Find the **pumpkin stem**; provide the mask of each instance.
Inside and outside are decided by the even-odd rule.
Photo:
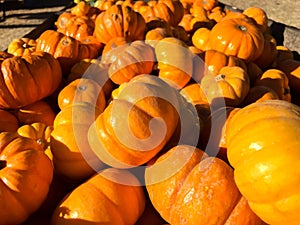
[[[4,169],[7,165],[7,161],[5,160],[0,160],[0,170]]]
[[[247,28],[246,27],[242,25],[238,25],[238,29],[242,31],[247,31]]]
[[[79,85],[81,86],[77,86],[79,87],[77,88],[79,91],[83,91],[87,90],[87,86],[83,85]]]

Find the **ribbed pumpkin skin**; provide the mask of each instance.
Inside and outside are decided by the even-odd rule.
[[[113,168],[109,168],[101,171],[76,188],[66,196],[56,208],[53,214],[51,224],[56,225],[85,224],[128,225],[133,225],[141,215],[145,207],[145,194],[142,187],[137,179],[133,174],[126,170],[121,170]]]
[[[94,36],[96,37],[98,41],[105,44],[109,42],[112,38],[119,37],[125,37],[125,39],[129,41],[140,40],[144,40],[144,33],[146,28],[146,24],[144,19],[139,13],[134,11],[131,7],[124,5],[125,6],[119,5],[113,5],[105,11],[101,13],[96,17],[95,24]]]
[[[295,225],[300,223],[298,213],[300,209],[299,201],[300,197],[299,187],[300,183],[300,168],[298,163],[300,156],[300,142],[299,138],[300,116],[300,107],[283,100],[267,100],[262,102],[249,105],[241,109],[234,115],[229,123],[226,131],[227,143],[227,150],[229,162],[234,168],[235,180],[239,189],[248,201],[251,208],[255,213],[267,223],[276,225],[289,224]]]
[[[43,52],[34,52],[36,53],[29,54],[22,57],[14,56],[5,59],[1,62],[0,81],[0,86],[1,90],[0,97],[0,108],[14,108],[14,109],[31,104],[53,93],[58,87],[62,78],[62,71],[59,62],[50,54]]]
[[[206,153],[199,149],[188,145],[178,145],[150,162],[146,168],[145,175],[146,188],[150,199],[153,205],[160,214],[168,223],[176,225],[188,224],[189,225],[207,225],[252,224],[259,225],[264,223],[250,210],[247,204],[239,192],[234,181],[233,171],[231,167],[223,161],[214,157],[209,157]]]
[[[0,212],[0,225],[15,224],[20,224],[26,220],[29,216],[39,208],[45,199],[46,199],[53,176],[53,168],[52,163],[39,144],[35,140],[21,136],[16,132],[0,132],[0,163],[1,161],[0,174],[1,179],[0,186],[0,205],[2,209]]]
[[[225,19],[216,24],[212,29],[210,35],[210,39],[209,43],[211,48],[222,52],[227,55],[231,55],[236,56],[247,61],[253,61],[257,59],[262,53],[264,46],[264,38],[263,34],[256,25],[252,23],[250,19],[240,18],[232,18],[230,19]]]
[[[123,168],[141,165],[148,161],[160,151],[172,136],[177,126],[178,120],[178,114],[177,110],[179,106],[178,98],[176,92],[165,82],[153,75],[144,74],[133,78],[117,95],[106,108],[103,113],[99,116],[91,126],[88,134],[91,147],[100,160],[111,166]]]

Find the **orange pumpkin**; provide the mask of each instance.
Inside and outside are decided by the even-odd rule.
[[[184,97],[185,97],[186,100],[194,105],[200,104],[204,104],[207,103],[206,100],[204,100],[202,99],[203,95],[202,93],[201,95],[202,89],[200,85],[201,84],[196,83],[192,83],[185,86],[185,87],[180,90],[180,94]]]
[[[267,30],[268,26],[268,17],[266,12],[262,8],[254,6],[252,6],[247,8],[242,12],[242,13],[246,15],[254,20],[261,31],[264,32]]]
[[[17,38],[15,39],[9,43],[7,50],[7,52],[16,56],[22,56],[28,54],[30,54],[36,50],[36,41],[35,39],[27,38]]]
[[[134,11],[131,7],[127,6],[117,5],[113,5],[103,12],[98,15],[95,22],[94,36],[96,37],[98,41],[105,44],[109,42],[112,38],[119,37],[125,37],[126,41],[143,40],[144,38],[144,33],[146,28],[146,24],[144,19],[139,13]]]
[[[260,85],[268,87],[274,90],[278,96],[281,100],[291,101],[291,96],[290,92],[289,81],[287,76],[283,71],[276,69],[267,69],[262,75],[256,82],[255,85]]]
[[[76,103],[82,102],[86,102],[91,104],[100,109],[100,111],[103,111],[106,106],[106,101],[104,93],[102,89],[98,84],[97,82],[91,79],[85,78],[78,78],[67,85],[61,90],[59,94],[57,99],[59,108],[62,109],[67,106]]]
[[[199,28],[193,33],[192,38],[192,44],[199,49],[203,51],[209,49],[209,44],[208,46],[209,40],[210,31],[209,29],[205,27],[200,27],[202,28]]]
[[[234,181],[233,169],[222,160],[214,157],[210,157],[203,151],[192,146],[184,145],[178,145],[157,158],[146,167],[145,174],[146,189],[150,199],[154,207],[167,222],[173,225],[180,225],[184,224],[195,225],[202,225],[212,224],[216,225],[231,224],[263,224],[261,220],[250,210],[247,203],[241,195]]]
[[[287,224],[295,225],[300,223],[298,213],[300,209],[299,201],[300,169],[298,165],[300,142],[299,138],[300,114],[300,107],[283,100],[266,100],[266,101],[251,104],[239,110],[230,121],[226,133],[228,159],[234,170],[234,175],[236,183],[243,196],[248,200],[250,208],[263,220],[268,224],[272,224],[276,225]]]
[[[130,172],[126,170],[121,170],[113,168],[107,168],[98,173],[77,187],[68,194],[67,194],[56,208],[52,216],[51,224],[55,225],[59,225],[77,223],[112,224],[125,225],[134,224],[142,214],[145,208],[145,193],[138,179]]]
[[[218,5],[218,0],[195,0],[193,4],[193,5],[197,6],[201,6],[208,11],[212,10],[212,9]]]
[[[208,74],[203,77],[200,84],[202,88],[203,92],[200,93],[203,94],[202,99],[206,99],[209,104],[213,107],[230,106],[234,107],[239,105],[244,99],[248,93],[250,87],[249,78],[245,70],[240,67],[236,66],[226,66],[221,69],[217,75],[212,75]]]
[[[191,53],[184,42],[174,37],[166,37],[158,42],[155,47],[155,52],[158,63],[159,77],[169,83],[173,88],[179,89],[185,86],[190,80],[192,76],[193,72],[193,60],[194,54]]]
[[[108,105],[102,114],[98,116],[96,120],[90,127],[88,133],[89,139],[89,143],[91,147],[100,160],[109,165],[120,168],[137,166],[146,163],[160,151],[169,140],[174,132],[178,122],[178,114],[179,104],[177,94],[175,90],[162,80],[152,75],[139,75],[130,80],[118,94],[116,98]]]
[[[291,59],[287,59],[285,60],[284,60],[279,63],[278,62],[277,68],[282,71],[287,75],[289,82],[290,87],[294,92],[299,94],[300,86],[300,62],[299,60]]]
[[[145,36],[145,42],[154,48],[158,42],[159,41],[167,37],[171,37],[173,36],[172,31],[166,28],[158,27],[153,29],[152,29],[147,32]]]
[[[69,12],[62,12],[64,13],[60,14],[55,24],[57,31],[74,38],[80,40],[85,37],[92,36],[94,31],[95,23],[92,19],[86,16],[76,16],[72,14]]]
[[[70,13],[73,15],[80,17],[81,16],[86,16],[94,20],[95,18],[101,11],[99,8],[91,6],[91,5],[84,1],[80,1],[74,6],[70,9]]]
[[[254,61],[258,66],[264,70],[265,70],[271,67],[272,64],[274,64],[277,57],[277,44],[276,40],[272,35],[268,34],[264,34],[264,49],[261,55]]]
[[[0,86],[1,90],[0,97],[0,108],[19,108],[31,104],[52,94],[58,87],[62,79],[62,74],[59,62],[50,54],[43,52],[34,52],[34,53],[22,56],[10,56],[0,61],[1,70],[0,75]]]
[[[43,123],[39,122],[37,122],[30,124],[26,124],[19,127],[17,131],[19,135],[25,137],[30,138],[36,141],[42,148],[45,152],[48,157],[52,160],[53,157],[50,148],[50,140],[51,134],[53,130],[53,126],[47,125]]]
[[[12,112],[2,109],[0,109],[0,132],[6,131],[11,132],[16,131],[18,129],[19,125],[18,119],[16,117]]]
[[[96,59],[85,59],[81,60],[72,67],[70,72],[67,78],[67,83],[69,83],[77,79],[84,78],[91,79],[95,81],[101,88],[101,89],[104,93],[106,100],[110,98],[112,90],[114,89],[114,83],[109,79],[108,74],[108,65],[107,65]]]
[[[1,183],[0,189],[1,191],[0,204],[3,210],[0,210],[0,215],[1,219],[0,224],[20,224],[23,222],[40,207],[45,199],[46,199],[53,176],[53,167],[51,161],[44,152],[41,146],[37,142],[32,139],[20,136],[17,132],[0,132],[0,161]]]
[[[141,6],[138,10],[138,11],[143,17],[147,22],[147,18],[156,17],[160,18],[167,22],[170,26],[177,26],[181,20],[184,14],[184,9],[182,3],[178,0],[152,0],[147,2],[149,3],[145,6]]]
[[[121,48],[115,56],[115,61],[111,63],[108,70],[108,74],[111,80],[115,83],[119,85],[122,83],[130,81],[133,77],[142,74],[150,74],[153,69],[155,61],[155,54],[154,49],[143,41],[134,41],[124,48]]]
[[[18,119],[19,123],[23,125],[25,124],[29,124],[37,122],[40,122],[50,126],[52,126],[56,115],[56,113],[46,101],[42,100],[33,103],[20,108],[15,111],[15,114]]]
[[[99,161],[92,151],[88,142],[88,138],[87,133],[90,126],[101,112],[100,110],[93,105],[88,103],[76,103],[71,105],[66,106],[59,112],[55,118],[50,140],[50,148],[53,155],[53,161],[54,167],[57,173],[70,179],[77,180],[87,179],[103,167],[103,163]]]
[[[42,51],[47,52],[54,56],[59,62],[61,66],[63,73],[66,77],[69,72],[72,66],[76,63],[83,59],[90,58],[90,59],[98,57],[103,48],[103,44],[99,43],[93,36],[88,36],[81,40],[77,40],[71,37],[65,35],[57,31],[53,30],[45,30],[37,39],[37,45],[36,47],[37,51]]]
[[[211,30],[210,37],[210,48],[214,49],[224,53],[227,55],[231,55],[236,56],[247,61],[253,61],[257,59],[262,53],[264,48],[264,38],[263,34],[259,28],[249,19],[241,18],[233,18],[231,19],[225,19],[216,24]]]

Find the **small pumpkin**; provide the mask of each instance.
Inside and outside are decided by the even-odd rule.
[[[0,85],[1,89],[0,98],[0,108],[13,108],[15,109],[29,105],[50,95],[58,88],[62,79],[62,71],[59,62],[51,54],[44,52],[34,52],[34,53],[22,56],[13,56],[11,55],[0,61],[1,70],[0,75]]]
[[[124,48],[121,48],[115,56],[115,61],[111,63],[108,70],[108,74],[111,80],[115,83],[119,85],[125,82],[129,81],[135,76],[142,74],[149,74],[152,72],[156,59],[154,49],[143,41],[134,41]]]
[[[211,29],[210,38],[210,46],[211,48],[224,53],[227,55],[232,55],[247,61],[253,61],[257,59],[262,53],[264,48],[264,38],[263,34],[259,28],[250,19],[244,18],[233,18],[229,19],[224,19],[218,23]]]
[[[156,76],[144,74],[137,76],[130,80],[118,94],[105,109],[103,113],[99,115],[95,121],[90,127],[88,133],[88,139],[91,147],[100,160],[107,164],[118,168],[122,168],[138,166],[147,162],[159,152],[169,140],[176,129],[179,117],[177,110],[179,106],[178,98],[175,89],[173,89],[165,82]]]
[[[66,76],[70,71],[71,67],[76,63],[83,59],[90,58],[90,59],[98,57],[103,48],[103,44],[99,43],[93,36],[88,36],[81,40],[76,40],[76,39],[63,34],[57,31],[53,30],[45,30],[37,39],[37,45],[36,47],[37,51],[43,51],[48,53],[58,60],[61,66],[63,74]]]
[[[56,225],[71,224],[78,220],[79,223],[112,224],[125,225],[134,224],[142,214],[145,208],[145,193],[138,179],[130,171],[113,168],[107,168],[96,174],[86,181],[81,184],[65,196],[55,210],[52,216],[51,224]]]
[[[101,112],[98,108],[91,104],[82,102],[66,106],[56,115],[50,140],[50,148],[53,155],[53,162],[56,172],[62,176],[75,180],[80,180],[87,179],[103,167],[103,163],[99,161],[92,151],[88,142],[88,138],[87,133],[90,126]]]
[[[20,136],[17,132],[0,132],[0,151],[1,191],[0,204],[3,210],[0,209],[1,225],[12,224],[20,224],[23,222],[40,207],[47,196],[53,177],[53,167],[51,161],[37,142],[32,139]]]
[[[300,62],[299,60],[291,59],[287,59],[285,60],[284,60],[279,63],[278,64],[276,68],[282,71],[287,75],[289,82],[290,87],[295,93],[299,93],[300,87]]]
[[[29,124],[37,122],[40,122],[45,124],[49,126],[52,126],[56,115],[56,113],[48,103],[44,100],[40,100],[33,103],[20,108],[15,111],[15,114],[18,119],[19,123],[22,125]]]
[[[247,95],[241,104],[241,107],[244,107],[255,102],[261,102],[266,100],[279,99],[279,97],[275,90],[274,90],[271,88],[266,86],[256,85],[252,87],[251,87]]]
[[[186,44],[177,38],[173,37],[166,37],[158,42],[155,47],[155,52],[158,63],[159,74],[158,76],[162,79],[166,80],[173,88],[179,89],[185,86],[190,80],[193,74],[193,60],[194,56],[188,48]]]
[[[268,18],[267,14],[264,9],[261,8],[256,6],[252,6],[247,8],[241,12],[254,20],[261,31],[264,32],[267,30],[268,26]]]
[[[154,207],[167,222],[173,225],[180,225],[184,224],[195,225],[202,225],[213,224],[217,225],[230,224],[237,224],[238,220],[240,224],[263,224],[261,220],[251,211],[247,203],[240,193],[234,181],[234,173],[232,168],[219,158],[211,157],[201,150],[193,146],[185,145],[179,145],[172,148],[162,155],[153,160],[149,163],[145,170],[145,175],[146,189],[150,199]]]
[[[113,5],[103,12],[98,15],[95,21],[95,25],[94,34],[98,41],[105,44],[109,42],[112,38],[119,37],[125,37],[126,41],[143,40],[144,38],[144,33],[146,28],[146,24],[144,19],[139,13],[134,11],[131,7],[127,6],[117,5]]]
[[[53,126],[44,124],[45,123],[38,122],[37,122],[30,124],[26,124],[19,127],[17,131],[20,136],[30,138],[36,141],[42,148],[45,152],[48,157],[52,160],[53,157],[50,148],[50,140],[51,134],[53,130]]]
[[[255,85],[260,85],[268,87],[274,90],[278,96],[281,100],[291,101],[291,96],[290,92],[289,81],[287,76],[283,71],[276,69],[267,69],[262,75],[256,82]]]
[[[28,38],[22,37],[24,38],[17,38],[11,41],[8,46],[7,51],[7,52],[16,56],[22,56],[28,54],[30,54],[36,50],[36,40],[34,39]]]
[[[100,109],[100,111],[103,111],[106,106],[106,101],[105,97],[104,92],[97,82],[91,79],[87,78],[79,78],[75,80],[66,85],[60,92],[57,99],[59,108],[62,109],[67,106],[75,103],[82,102],[86,102],[91,104]]]
[[[235,107],[239,105],[244,99],[248,93],[250,88],[249,78],[245,70],[240,67],[236,66],[226,66],[221,69],[217,75],[212,75],[208,74],[203,77],[200,84],[202,88],[203,92],[200,93],[203,94],[202,99],[207,99],[207,101],[212,107],[231,106]]]
[[[91,18],[84,16],[76,16],[72,14],[69,12],[62,12],[64,13],[60,14],[55,24],[57,31],[74,38],[80,40],[86,37],[91,36],[93,35],[94,27],[95,27],[95,23]]]
[[[209,44],[208,46],[209,40],[210,31],[209,29],[205,27],[200,27],[202,28],[199,28],[193,33],[192,38],[192,44],[199,49],[203,51],[209,49]]]
[[[234,170],[234,177],[237,185],[243,196],[248,200],[250,208],[263,220],[268,224],[280,225],[283,224],[288,224],[295,225],[300,223],[298,213],[300,209],[299,200],[299,181],[300,170],[298,166],[290,166],[293,165],[298,165],[300,142],[299,138],[300,114],[300,107],[283,100],[267,100],[265,101],[251,104],[239,110],[230,121],[226,133],[228,159]]]
[[[271,35],[266,33],[265,35],[264,33],[264,49],[261,55],[254,61],[258,66],[264,70],[265,70],[271,67],[272,64],[274,64],[277,57],[277,43],[275,38]]]

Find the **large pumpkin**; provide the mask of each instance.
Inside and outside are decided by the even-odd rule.
[[[107,168],[98,173],[80,185],[64,197],[64,198],[56,208],[52,216],[51,224],[55,225],[80,224],[96,224],[119,225],[134,225],[145,209],[145,194],[139,180],[130,172],[126,170],[121,170],[113,168]]]
[[[5,58],[0,59],[1,70],[0,73],[0,108],[17,108],[31,104],[48,96],[54,92],[58,87],[62,78],[62,74],[60,65],[56,59],[50,54],[43,52],[37,52],[30,54],[22,56],[24,57],[10,55]]]
[[[53,159],[54,167],[58,174],[74,180],[79,180],[86,179],[95,173],[103,167],[103,163],[99,161],[92,151],[88,142],[88,138],[87,133],[90,126],[101,112],[97,107],[89,103],[83,102],[82,103],[78,102],[64,107],[57,115],[55,118],[50,140],[50,148],[53,155]]]
[[[262,53],[264,48],[264,38],[263,34],[259,28],[250,19],[240,18],[233,18],[229,19],[225,19],[217,23],[212,29],[210,33],[210,46],[211,48],[222,52],[228,55],[236,56],[247,61],[253,61],[257,59]]]
[[[0,172],[1,176],[0,195],[0,205],[2,209],[0,212],[0,225],[15,224],[20,224],[26,220],[30,215],[38,209],[46,198],[53,176],[53,167],[51,162],[39,144],[35,141],[33,139],[22,137],[16,132],[0,132]]]
[[[239,110],[232,118],[228,124],[226,132],[227,150],[229,162],[234,168],[234,173],[236,184],[243,195],[247,199],[252,210],[268,224],[277,225],[288,224],[295,225],[300,223],[298,212],[300,211],[300,193],[299,189],[300,181],[300,169],[299,165],[300,151],[299,129],[300,125],[300,108],[293,104],[283,100],[266,100],[266,101],[251,104]]]
[[[254,224],[259,225],[264,223],[250,210],[247,202],[241,195],[234,181],[233,169],[222,160],[214,157],[210,157],[203,151],[192,146],[184,145],[178,145],[165,153],[149,164],[145,171],[145,176],[146,188],[150,199],[153,205],[163,218],[169,223],[173,225],[180,225],[184,224],[193,225],[206,225],[243,224]]]
[[[147,162],[159,152],[169,140],[173,134],[177,126],[178,120],[178,114],[179,104],[177,95],[175,90],[162,80],[152,75],[141,75],[134,78],[119,92],[117,96],[106,108],[103,113],[98,116],[96,120],[91,126],[88,133],[89,139],[89,143],[91,147],[100,160],[109,165],[116,167],[129,167],[141,165]]]
[[[98,41],[105,44],[109,42],[112,38],[119,37],[125,37],[125,39],[129,41],[140,40],[144,40],[144,33],[146,28],[146,24],[144,19],[139,13],[134,11],[131,7],[124,5],[124,6],[116,4],[110,7],[105,11],[99,14],[96,19],[95,24],[94,36],[96,37]]]

